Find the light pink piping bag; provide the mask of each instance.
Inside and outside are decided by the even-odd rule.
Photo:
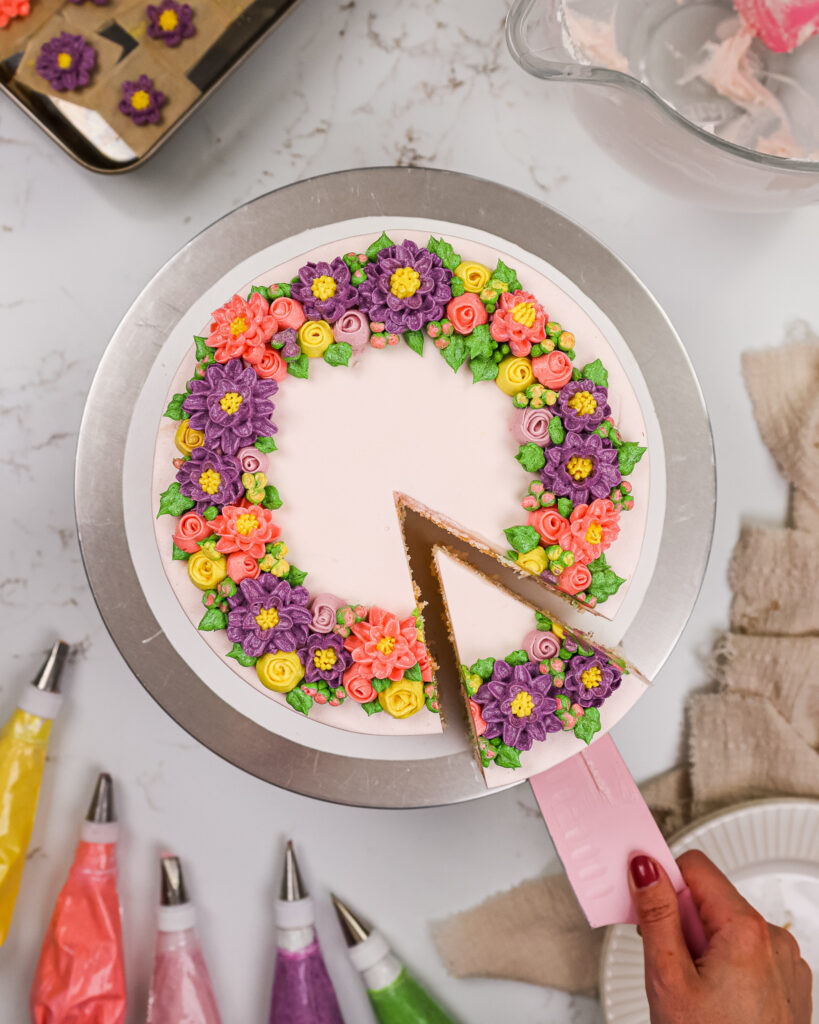
[[[768,48],[775,52],[788,52],[805,42],[819,31],[819,0],[734,0],[734,6],[742,18]]]

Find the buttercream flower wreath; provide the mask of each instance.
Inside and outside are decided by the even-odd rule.
[[[429,338],[454,372],[467,363],[475,382],[493,381],[512,400],[518,464],[535,475],[522,502],[528,521],[505,530],[511,560],[588,608],[606,601],[624,582],[607,563],[605,553],[618,536],[620,515],[634,506],[630,485],[625,479],[646,449],[621,438],[610,415],[607,373],[600,360],[576,368],[573,334],[549,319],[546,310],[501,260],[494,269],[460,257],[446,240],[432,237],[424,248],[409,240],[397,244],[384,233],[363,254],[349,253],[327,262],[307,262],[291,282],[253,288],[246,298],[236,295],[213,313],[208,336],[195,338],[197,366],[185,392],[174,395],[164,415],[178,422],[176,478],[161,496],[158,514],[176,517],[172,558],[187,561],[189,580],[204,593],[200,631],[225,631],[232,648],[226,655],[255,670],[264,687],[283,694],[294,709],[306,715],[314,704],[335,706],[352,699],[369,715],[384,711],[399,719],[440,706],[419,610],[403,620],[388,610],[349,603],[331,594],[311,594],[303,584],[307,573],[291,564],[274,515],[283,502],[271,480],[271,456],[275,451],[274,396],[287,377],[308,378],[310,359],[321,358],[332,366],[348,366],[352,355],[368,345],[378,348],[404,343],[421,356]],[[564,694],[549,695],[545,677],[507,659],[482,691],[472,694],[476,709],[484,700],[485,750],[496,740],[508,747],[562,728],[579,696],[563,708],[562,699],[578,690],[567,674]],[[515,733],[509,724],[496,733],[510,687],[530,695],[514,705],[529,721]],[[611,692],[609,667],[599,666],[599,702]],[[520,689],[526,670],[533,677],[530,689]],[[587,713],[583,733],[595,717]]]

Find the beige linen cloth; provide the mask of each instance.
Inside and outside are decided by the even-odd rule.
[[[718,641],[708,668],[711,691],[691,696],[687,705],[688,761],[640,787],[666,837],[702,814],[749,799],[779,795],[819,797],[819,398],[819,344],[803,343],[743,355],[743,373],[761,435],[792,487],[791,528],[743,527],[731,560],[729,574],[733,595],[729,632]],[[515,979],[574,992],[592,992],[596,987],[604,929],[590,929],[564,874],[535,878],[433,926],[433,938],[451,974]]]

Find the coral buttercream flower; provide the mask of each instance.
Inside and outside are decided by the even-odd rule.
[[[413,715],[425,707],[426,699],[423,682],[409,679],[403,678],[397,681],[392,682],[388,688],[378,694],[378,700],[383,710],[396,719],[403,719]]]
[[[237,585],[246,579],[254,579],[258,577],[261,570],[257,559],[245,552],[234,552],[227,557],[227,574]]]
[[[576,506],[592,499],[608,497],[610,491],[620,483],[622,478],[619,468],[617,451],[610,443],[594,433],[588,435],[569,432],[561,445],[545,450],[546,463],[540,473],[541,480],[547,489],[559,496],[570,498]]]
[[[272,510],[256,505],[245,507],[229,505],[224,507],[221,514],[212,520],[213,531],[218,534],[220,538],[216,546],[217,550],[226,554],[238,551],[246,553],[256,559],[261,559],[265,553],[265,544],[276,542],[282,530],[273,522]]]
[[[298,650],[306,644],[311,616],[307,608],[309,597],[307,590],[301,586],[292,587],[286,580],[280,580],[268,573],[262,573],[258,578],[242,580],[235,596],[229,598],[227,637],[233,643],[240,643],[245,653],[252,658],[276,650],[289,652]]]
[[[506,394],[512,396],[526,389],[535,382],[532,362],[527,358],[511,356],[501,361],[498,367],[498,375],[495,379],[496,385]]]
[[[207,344],[215,350],[216,362],[225,363],[236,358],[243,358],[251,364],[261,361],[267,343],[279,329],[278,321],[271,311],[269,303],[260,293],[254,292],[248,301],[236,295],[226,304],[213,312]]]
[[[88,84],[96,62],[96,50],[83,36],[64,32],[43,44],[36,59],[35,66],[38,74],[46,80],[55,91],[73,91]]]
[[[368,318],[358,310],[349,310],[342,315],[333,326],[333,337],[336,342],[349,344],[355,353],[367,346],[370,340],[371,334]]]
[[[204,432],[199,430],[192,429],[188,419],[180,421],[175,435],[174,442],[178,450],[185,455],[190,455],[193,449],[204,445],[205,441]]]
[[[474,730],[476,736],[480,737],[486,732],[487,724],[482,716],[481,707],[477,702],[469,697],[468,704]]]
[[[240,359],[234,359],[225,364],[213,363],[207,367],[204,379],[190,382],[190,393],[182,404],[183,411],[189,413],[191,427],[204,431],[206,443],[211,448],[218,446],[227,454],[233,455],[242,447],[250,445],[260,436],[269,436],[277,431],[272,421],[274,406],[270,400],[279,388],[277,382],[259,379],[253,367],[246,367]]]
[[[559,390],[569,383],[572,373],[572,362],[564,352],[556,350],[540,356],[532,360],[532,368],[534,375],[542,386],[550,389]]]
[[[288,372],[287,364],[280,353],[266,344],[259,360],[252,365],[258,376],[263,379],[271,379],[281,383],[287,376]]]
[[[623,676],[620,668],[609,663],[607,657],[597,650],[590,657],[575,655],[569,663],[565,675],[563,691],[569,698],[585,708],[592,706],[599,707],[620,685]]]
[[[298,330],[306,319],[305,313],[301,303],[290,297],[280,296],[271,302],[270,311],[279,324],[279,330],[291,329]]]
[[[175,478],[180,485],[180,493],[192,499],[195,504],[195,511],[202,513],[209,507],[230,504],[238,500],[242,494],[241,469],[239,462],[235,457],[202,447],[198,447],[192,451],[190,458],[182,463]]]
[[[607,398],[607,388],[595,385],[589,379],[579,381],[571,381],[561,389],[558,399],[558,407],[564,427],[569,431],[593,431],[612,414]]]
[[[223,555],[214,560],[207,554],[200,550],[190,556],[187,562],[188,576],[198,589],[205,591],[214,589],[227,575],[226,560]]]
[[[147,75],[143,74],[135,81],[126,81],[122,83],[122,97],[118,106],[119,111],[133,120],[136,125],[141,126],[159,123],[161,116],[161,108],[166,102],[166,97],[164,93],[155,88],[153,80]]]
[[[556,540],[565,549],[571,550],[579,561],[586,563],[593,561],[613,544],[620,532],[619,514],[609,498],[594,499],[590,504],[580,504],[574,508],[568,521]]]
[[[265,687],[279,693],[288,693],[296,687],[304,677],[304,667],[297,653],[293,652],[273,651],[260,655],[255,666],[258,678]]]
[[[446,310],[446,316],[452,323],[455,329],[459,334],[468,335],[472,333],[476,327],[487,323],[488,319],[486,308],[476,294],[466,291],[462,295],[454,297],[448,304]]]
[[[553,508],[546,508],[530,512],[527,518],[527,523],[537,531],[546,546],[559,542],[560,537],[569,529],[569,521]]]
[[[396,615],[374,606],[369,612],[367,620],[352,624],[351,635],[345,639],[345,646],[352,654],[354,664],[363,667],[369,674],[369,678],[388,679],[394,682],[403,678],[405,672],[417,663],[421,664],[422,678],[428,682],[431,678],[431,670],[427,659],[426,673],[420,659],[426,655],[426,649],[419,639],[414,618],[410,617],[400,622]]]
[[[164,0],[158,5],[149,4],[146,9],[147,19],[147,33],[150,38],[163,41],[168,47],[177,47],[184,39],[195,35],[195,28],[193,24],[193,10],[189,4],[176,2],[176,0]]]
[[[492,678],[481,685],[472,698],[482,709],[482,716],[487,726],[484,736],[488,739],[500,736],[504,744],[525,751],[530,750],[534,742],[546,740],[548,733],[562,731],[562,726],[555,714],[558,705],[556,699],[550,696],[551,678],[540,673],[538,664],[533,662],[512,666],[500,659],[494,662]]]
[[[376,699],[377,693],[372,685],[372,678],[364,667],[360,665],[354,664],[345,673],[343,679],[343,686],[348,696],[356,702],[361,704],[368,703]]]
[[[558,577],[558,589],[571,596],[584,592],[592,582],[592,574],[586,565],[578,561],[563,570]]]
[[[532,294],[520,290],[501,294],[490,325],[490,334],[497,343],[508,343],[513,354],[517,356],[528,356],[533,345],[542,342],[545,337],[545,328],[548,318],[545,310]]]
[[[199,541],[204,539],[213,533],[213,529],[210,523],[195,511],[190,511],[183,514],[178,521],[176,530],[173,536],[173,543],[181,550],[190,554],[199,551]]]
[[[332,324],[358,301],[358,290],[352,285],[350,269],[341,257],[337,257],[331,262],[309,262],[298,271],[299,280],[291,285],[291,296],[302,304],[305,316],[310,320],[324,320]]]
[[[29,0],[0,0],[0,28],[5,28],[13,18],[22,18],[27,16],[30,12],[30,5]]]
[[[402,244],[388,246],[378,253],[375,263],[367,266],[367,279],[359,286],[359,306],[372,322],[383,323],[385,332],[399,334],[409,330],[421,330],[428,321],[441,319],[452,296],[450,283],[452,271],[443,266],[440,257],[406,239]]]

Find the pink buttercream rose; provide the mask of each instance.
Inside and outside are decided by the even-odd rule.
[[[543,386],[554,390],[558,390],[565,386],[571,379],[572,373],[572,362],[564,352],[556,350],[532,360],[532,369],[537,379]]]
[[[535,528],[545,545],[550,545],[558,542],[559,536],[569,528],[569,522],[555,508],[541,509],[528,513],[527,524]]]
[[[236,456],[240,462],[242,473],[247,473],[254,474],[259,472],[266,473],[268,468],[268,460],[267,455],[254,446],[246,446],[239,449]]]
[[[337,623],[337,610],[343,606],[344,602],[333,594],[321,593],[314,597],[310,607],[312,614],[311,628],[314,632],[325,634],[332,632]]]
[[[377,698],[377,693],[373,687],[369,676],[358,665],[354,665],[345,672],[343,679],[344,688],[348,696],[353,700],[361,704],[367,703]]]
[[[560,642],[555,634],[549,631],[532,630],[524,638],[521,645],[528,655],[530,660],[540,662],[547,661],[557,656],[560,649]]]
[[[348,310],[333,324],[333,338],[338,343],[345,342],[351,346],[354,352],[362,350],[369,343],[371,334],[368,318],[358,310]]]
[[[452,323],[456,331],[463,335],[470,335],[475,328],[488,322],[488,316],[485,306],[475,293],[466,292],[461,295],[453,298],[447,305],[447,317]]]
[[[244,552],[234,552],[227,557],[227,574],[237,585],[245,579],[254,579],[260,575],[260,567],[256,558]]]
[[[274,349],[269,345],[266,345],[254,367],[258,376],[263,379],[272,379],[278,382],[282,381],[286,378],[288,373],[287,364],[278,351]]]
[[[515,410],[511,429],[513,435],[520,445],[532,442],[544,448],[550,446],[549,423],[555,413],[551,408],[528,408]]]
[[[303,325],[306,319],[302,305],[296,300],[283,296],[274,300],[271,306],[271,314],[276,318],[280,330],[291,328],[297,330]]]
[[[609,499],[597,499],[589,504],[577,505],[573,510],[570,518],[556,540],[565,549],[571,550],[578,562],[589,563],[599,557],[617,538],[620,532],[619,521],[619,513]]]
[[[475,701],[470,698],[468,702],[474,729],[476,736],[481,736],[486,732],[487,725],[482,715],[481,706]]]
[[[512,293],[501,293],[490,327],[490,334],[497,343],[508,343],[512,354],[519,357],[527,357],[533,345],[544,341],[547,315],[545,310],[530,293],[519,290]]]
[[[575,595],[586,590],[591,583],[592,578],[591,573],[587,566],[579,562],[575,562],[573,565],[563,570],[558,577],[558,589],[563,592],[569,595]]]
[[[182,515],[179,520],[173,538],[173,543],[181,550],[189,554],[193,554],[199,550],[198,541],[203,540],[213,533],[213,529],[208,521],[198,513],[191,511]]]

